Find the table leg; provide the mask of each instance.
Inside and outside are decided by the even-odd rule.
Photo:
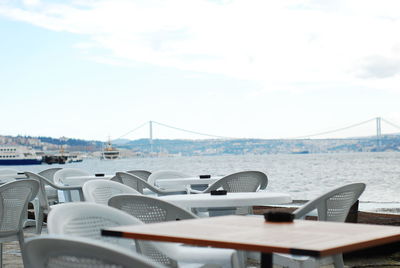
[[[272,261],[273,256],[272,253],[267,253],[261,252],[261,268],[272,268],[273,266],[273,259]]]

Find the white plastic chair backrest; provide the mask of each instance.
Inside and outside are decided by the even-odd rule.
[[[162,171],[157,171],[151,174],[148,178],[148,183],[152,185],[156,185],[156,181],[158,180],[176,178],[181,178],[190,177],[190,175],[185,174],[181,172],[170,170],[160,170]]]
[[[39,183],[39,189],[37,195],[39,202],[40,206],[44,209],[49,209],[49,203],[47,195],[45,188],[47,178],[46,178],[41,175],[31,172],[25,172],[25,174],[29,179],[33,179],[38,181]]]
[[[1,176],[2,175],[17,175],[17,174],[19,171],[15,169],[5,168],[1,169],[0,170],[0,178]]]
[[[142,179],[146,181],[147,181],[149,177],[152,173],[150,171],[144,170],[129,170],[131,171],[126,171],[126,172],[134,175],[137,176]]]
[[[63,169],[56,171],[53,177],[54,179],[54,183],[58,185],[64,185],[64,180],[66,177],[77,176],[89,176],[90,174],[84,170],[72,168],[63,168]]]
[[[302,218],[308,213],[316,209],[318,213],[318,220],[323,221],[327,221],[344,222],[352,205],[356,202],[361,194],[362,194],[366,187],[365,183],[354,183],[339,187],[324,194],[320,196],[315,199],[308,202],[300,208],[294,211],[295,218]]]
[[[86,202],[81,202],[77,203],[67,203],[55,206],[50,212],[48,218],[48,230],[49,234],[57,234],[70,235],[94,239],[109,243],[112,243],[121,247],[132,249],[133,247],[133,240],[127,239],[120,239],[111,237],[101,236],[101,229],[110,227],[126,225],[143,224],[139,219],[120,210],[104,205]],[[141,250],[143,254],[158,262],[174,266],[174,261],[170,259],[158,251],[153,243],[148,241],[137,241],[137,245]]]
[[[114,196],[109,200],[108,205],[115,208],[119,209],[135,217],[145,223],[150,223],[191,219],[198,218],[195,214],[173,204],[165,201],[158,198],[148,196],[140,195],[136,195],[122,194]]]
[[[46,169],[39,172],[38,174],[46,178],[52,182],[54,182],[54,174],[58,171],[62,169],[63,168],[48,168],[50,169]]]
[[[141,195],[135,195],[123,194],[114,196],[109,201],[109,206],[119,209],[137,218],[145,223],[151,223],[191,219],[197,218],[198,217],[194,214],[170,203],[157,198]],[[153,245],[146,243],[138,243],[138,248],[141,253],[152,258],[154,260],[169,266],[176,267],[177,263],[156,249]],[[165,243],[158,243],[157,248],[162,250],[164,253],[174,251],[177,244]]]
[[[211,192],[211,190],[216,190],[220,188],[229,192],[255,192],[261,189],[265,189],[268,183],[268,179],[266,174],[262,172],[258,171],[243,171],[228,175],[220,179],[213,184],[208,187],[204,192],[207,193]]]
[[[121,183],[130,187],[143,194],[143,189],[147,187],[153,187],[145,180],[144,180],[138,176],[127,172],[117,172],[115,177],[114,177],[110,180],[115,181]]]
[[[82,188],[83,194],[85,201],[106,205],[108,204],[108,199],[115,195],[127,193],[128,194],[140,194],[139,192],[132,188],[126,185],[113,181],[106,180],[102,179],[98,179],[96,180],[92,180],[85,182]]]
[[[23,180],[18,180],[7,183],[0,186],[0,237],[10,235],[13,233],[17,233],[20,229],[21,230],[29,202],[33,200],[36,196],[38,192],[39,186],[39,182],[35,180],[27,179],[21,179]]]
[[[48,215],[47,225],[48,225],[48,234],[68,235],[80,237],[84,237],[103,241],[115,244],[123,247],[132,249],[134,244],[133,240],[118,239],[101,235],[101,229],[111,227],[125,225],[143,224],[141,221],[130,215],[114,208],[94,203],[84,202],[74,202],[72,203],[66,203],[53,206]]]
[[[165,267],[152,261],[141,255],[118,248],[116,248],[110,245],[82,238],[64,236],[44,235],[26,239],[25,252],[26,259],[29,265],[28,267],[37,268],[41,267],[48,268],[62,267],[67,268],[108,268],[115,267],[128,268],[132,267],[143,268]]]

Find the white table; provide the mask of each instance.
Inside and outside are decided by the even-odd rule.
[[[204,178],[204,179],[197,177],[178,178],[162,179],[157,180],[155,183],[158,187],[166,189],[171,188],[176,188],[176,186],[181,186],[202,185],[208,185],[212,184],[222,178],[224,176],[214,176],[210,178]]]
[[[12,181],[16,179],[25,179],[27,178],[25,174],[1,174],[0,177],[0,183],[6,183]]]
[[[233,207],[260,206],[276,204],[284,204],[291,203],[292,199],[290,195],[286,193],[269,192],[263,191],[258,192],[234,193],[227,193],[227,195],[196,194],[182,195],[175,195],[159,196],[159,198],[172,203],[178,206],[189,209],[194,208],[210,208]]]
[[[63,184],[67,186],[83,186],[84,183],[91,180],[98,179],[110,179],[116,175],[106,174],[103,176],[88,175],[76,176],[70,176],[63,179]]]

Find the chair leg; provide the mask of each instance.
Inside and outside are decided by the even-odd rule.
[[[28,267],[26,259],[24,247],[25,247],[24,234],[23,230],[21,230],[17,235],[18,237],[20,248],[21,253],[23,262],[23,266],[26,267]]]
[[[44,212],[43,208],[39,207],[38,212],[37,210],[37,215],[35,210],[36,229],[36,234],[41,234],[44,218]]]
[[[3,264],[2,260],[3,252],[3,245],[4,244],[0,243],[0,267],[3,267],[2,263]]]
[[[336,254],[338,255],[333,255],[332,257],[334,261],[334,267],[337,268],[343,268],[344,266],[343,255],[341,254]]]

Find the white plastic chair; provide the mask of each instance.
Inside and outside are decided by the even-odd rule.
[[[144,170],[130,170],[125,172],[135,175],[140,178],[146,181],[147,181],[149,177],[152,173],[150,171]]]
[[[59,185],[54,183],[48,179],[38,174],[31,172],[25,172],[25,174],[28,178],[33,179],[38,181],[40,186],[39,191],[36,198],[32,202],[34,209],[35,215],[36,233],[40,234],[41,232],[44,218],[44,214],[48,214],[50,207],[51,203],[50,203],[47,195],[46,186],[50,186],[55,189],[63,191],[77,190],[81,192],[82,190],[80,186],[65,186]]]
[[[147,193],[150,192],[149,194],[162,195],[183,194],[187,193],[186,189],[185,191],[178,189],[165,190],[151,184],[135,175],[125,172],[117,172],[115,178],[114,176],[111,180],[121,183],[133,188],[134,189],[143,194],[145,189],[147,190]]]
[[[27,239],[25,257],[30,268],[52,268],[56,267],[73,268],[102,268],[119,267],[128,268],[132,267],[139,268],[146,268],[165,267],[135,253],[119,248],[117,249],[111,245],[83,238],[64,236],[46,235]]]
[[[58,196],[57,189],[56,189],[50,185],[45,185],[45,189],[49,203],[51,204],[55,204],[59,202],[58,200]],[[54,174],[58,171],[62,169],[63,168],[49,168],[39,172],[38,174],[45,178],[54,183]]]
[[[196,215],[175,205],[157,198],[141,195],[117,195],[109,199],[109,205],[134,216],[145,223],[152,223],[168,221],[184,220],[197,218]],[[231,268],[239,267],[243,266],[244,262],[243,260],[239,258],[238,254],[235,250],[227,249],[221,249],[202,247],[190,247],[175,243],[161,243],[157,248],[170,258],[176,260],[180,264],[186,264],[190,263],[218,265],[222,267]],[[153,249],[143,248],[139,245],[139,249],[143,254],[157,258],[151,251]]]
[[[268,183],[268,178],[266,174],[262,172],[258,171],[242,171],[225,176],[214,183],[201,192],[192,190],[193,193],[209,193],[213,190],[223,189],[229,192],[255,192],[259,190],[263,190],[267,187]]]
[[[68,177],[77,176],[87,176],[91,175],[87,172],[83,170],[74,168],[63,168],[63,169],[56,171],[53,177],[54,179],[54,184],[55,184],[61,187],[62,186],[67,186],[64,180]],[[72,194],[72,190],[63,190],[64,194],[65,202],[69,202],[73,201]],[[78,189],[79,197],[79,201],[83,201],[83,199],[82,190]]]
[[[225,190],[228,192],[255,192],[259,190],[263,190],[267,187],[268,183],[268,178],[266,174],[262,172],[258,171],[243,171],[228,175],[220,179],[208,187],[203,191],[190,190],[191,193],[209,193],[213,190],[218,190],[220,189]],[[234,214],[253,214],[252,207],[243,207],[237,208],[231,207],[233,208],[213,208],[207,209],[209,216],[218,216]],[[197,210],[200,214],[203,210]]]
[[[23,225],[28,207],[28,203],[34,199],[38,192],[39,184],[36,180],[22,179],[23,180],[18,180],[7,183],[0,186],[0,259],[0,267],[2,267],[2,242],[19,241],[22,254],[24,251],[24,240]]]
[[[85,202],[79,203],[68,203],[55,206],[50,212],[48,218],[48,230],[49,234],[67,235],[88,238],[113,244],[124,249],[135,250],[134,240],[128,239],[122,239],[104,236],[101,235],[101,230],[105,228],[110,227],[126,225],[143,224],[140,220],[129,214],[114,208],[100,204]],[[156,261],[173,267],[176,266],[176,262],[167,257],[156,249],[164,243],[155,243],[148,241],[140,241],[136,240],[137,248],[146,249],[146,255]]]
[[[148,178],[147,182],[151,185],[153,186],[157,186],[157,180],[167,179],[178,178],[184,178],[189,177],[191,176],[181,172],[170,170],[160,170],[162,171],[157,171],[152,173]],[[185,186],[181,186],[183,187],[178,187],[174,189],[169,189],[167,190],[181,191],[186,192],[186,190],[187,190]]]
[[[318,216],[318,220],[325,221],[344,222],[352,205],[356,202],[365,189],[366,185],[363,183],[354,183],[339,187],[326,193],[315,199],[308,202],[303,206],[293,212],[296,219],[302,218],[312,211],[317,209]],[[336,268],[340,268],[344,267],[343,258],[342,254],[333,255],[333,256],[320,259],[316,259],[306,256],[300,256],[285,254],[273,254],[273,263],[286,267],[297,268],[318,267],[321,265],[327,265],[333,263]]]
[[[82,188],[85,201],[106,205],[108,204],[108,200],[113,196],[119,194],[140,194],[139,192],[132,188],[123,184],[113,181],[100,179],[96,180],[92,180],[88,181],[84,184]]]

